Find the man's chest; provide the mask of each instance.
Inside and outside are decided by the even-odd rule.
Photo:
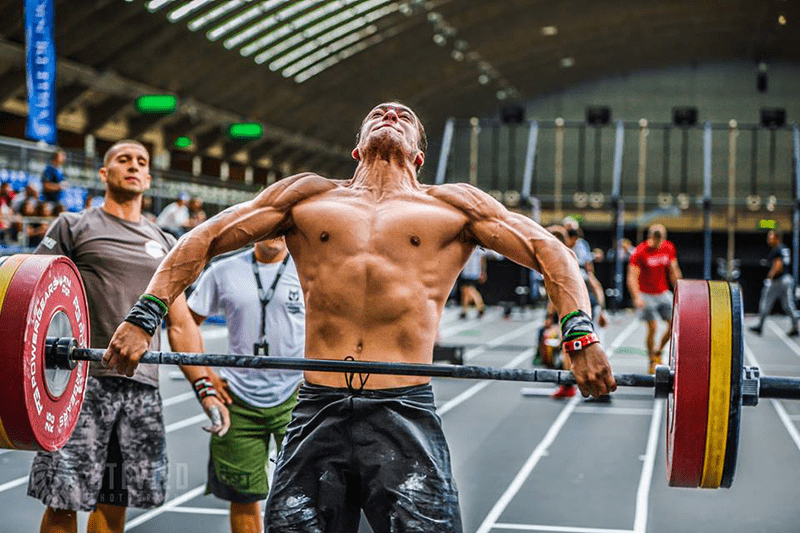
[[[367,247],[389,248],[394,250],[438,247],[453,240],[463,232],[467,218],[452,207],[432,201],[396,200],[377,202],[367,202],[350,199],[333,198],[297,206],[292,214],[294,224],[298,231],[307,237],[309,242],[329,243],[356,249]]]

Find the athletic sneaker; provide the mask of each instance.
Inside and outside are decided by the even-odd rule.
[[[565,399],[573,397],[576,393],[575,386],[571,385],[561,385],[557,390],[550,394],[550,397],[554,399]]]
[[[584,399],[585,404],[586,403],[611,403],[612,400],[610,395],[602,395],[598,397],[591,396]]]
[[[762,327],[760,326],[750,326],[748,329],[752,332],[758,335],[762,335]]]
[[[478,318],[482,318],[485,312],[485,307],[478,310]]]
[[[465,319],[467,318],[467,314],[466,311],[462,311],[459,315],[460,320],[461,319]]]
[[[799,335],[800,335],[800,330],[799,332],[797,328],[793,328],[788,332],[785,334],[789,337],[795,337]]]

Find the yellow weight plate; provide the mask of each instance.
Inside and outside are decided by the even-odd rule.
[[[727,282],[709,281],[711,324],[711,350],[709,386],[708,420],[703,473],[701,484],[702,488],[720,488],[725,458],[728,429],[730,403],[732,338],[732,322],[730,288]]]
[[[12,256],[5,260],[0,267],[0,311],[2,307],[7,290],[18,268],[25,260],[29,256],[20,254]],[[3,426],[2,417],[0,417],[0,448],[9,449],[17,449],[10,440]]]

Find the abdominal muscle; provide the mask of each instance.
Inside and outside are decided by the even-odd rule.
[[[349,280],[337,275],[330,279],[317,279],[307,285],[306,302],[306,358],[342,360],[351,357],[356,360],[365,361],[416,363],[431,363],[433,348],[438,332],[438,325],[448,288],[439,287],[443,281],[433,279],[423,282],[415,272],[406,271],[402,277],[393,279],[373,273],[353,277],[354,271],[349,269]],[[431,380],[426,376],[407,376],[371,374],[363,388],[378,389],[402,387],[423,384]],[[318,372],[305,371],[305,380],[310,383],[334,387],[347,387],[345,373]],[[361,381],[357,374],[353,380],[353,387],[360,388]]]

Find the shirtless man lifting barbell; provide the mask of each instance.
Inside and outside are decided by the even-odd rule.
[[[409,108],[396,102],[376,106],[364,119],[352,155],[359,163],[352,179],[340,181],[306,173],[280,180],[251,200],[228,209],[186,234],[163,261],[146,292],[114,335],[104,357],[105,364],[128,376],[134,371],[164,313],[163,309],[182,293],[212,257],[265,238],[283,235],[296,264],[306,300],[306,358],[430,363],[444,304],[461,268],[476,245],[484,246],[543,274],[546,288],[561,318],[566,350],[572,350],[572,368],[582,394],[599,396],[617,389],[605,354],[592,331],[589,297],[572,252],[530,218],[510,212],[486,193],[467,184],[423,185],[416,180],[425,158],[426,140],[422,123]],[[429,376],[353,375],[307,371],[276,471],[266,511],[266,531],[356,531],[362,508],[375,532],[406,530],[461,532],[457,493],[451,474],[449,453],[435,408]]]

